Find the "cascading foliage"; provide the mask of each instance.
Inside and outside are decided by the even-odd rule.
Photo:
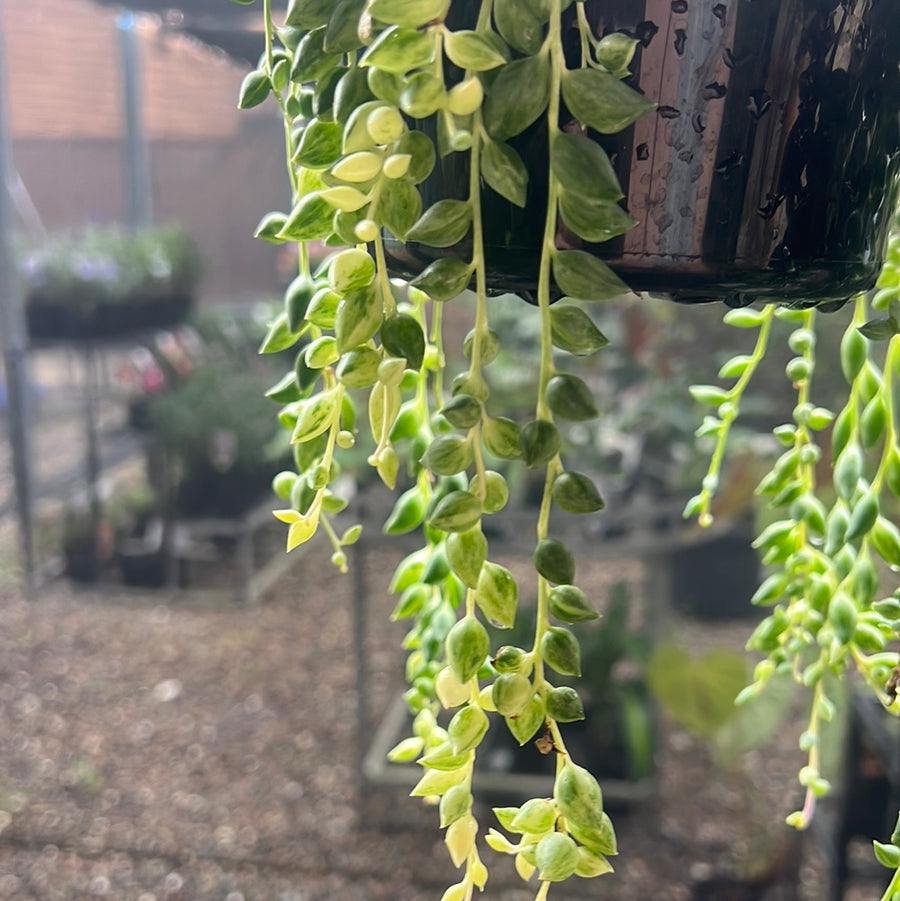
[[[629,290],[597,256],[558,244],[559,225],[592,244],[618,236],[636,224],[619,205],[623,195],[608,157],[586,133],[616,134],[654,107],[624,83],[636,42],[618,32],[598,38],[579,4],[566,0],[292,0],[280,9],[263,0],[266,52],[241,86],[241,107],[274,101],[284,115],[285,149],[293,195],[289,211],[265,215],[256,235],[267,242],[296,244],[298,271],[264,340],[262,352],[294,351],[295,367],[269,391],[292,438],[297,472],[280,474],[274,486],[287,505],[275,515],[288,525],[288,551],[307,541],[321,528],[332,545],[334,565],[346,570],[345,547],[359,539],[359,525],[338,534],[332,520],[347,505],[335,488],[341,451],[368,440],[368,461],[388,488],[403,487],[384,529],[392,535],[421,531],[423,546],[399,564],[390,589],[399,596],[392,617],[409,622],[406,699],[415,715],[413,734],[392,751],[393,760],[419,762],[423,774],[412,795],[436,799],[447,848],[462,876],[442,901],[468,901],[489,877],[478,851],[472,792],[475,753],[492,721],[557,760],[553,795],[495,811],[499,826],[484,835],[490,848],[513,856],[520,876],[537,881],[536,899],[545,898],[552,882],[609,873],[617,842],[596,779],[568,754],[561,725],[584,717],[578,692],[553,680],[580,673],[580,643],[570,627],[599,615],[576,581],[574,555],[549,529],[551,508],[587,515],[604,507],[599,491],[587,475],[566,469],[558,423],[591,420],[597,412],[589,385],[564,366],[569,356],[589,356],[608,343],[582,304],[624,294]],[[900,536],[878,499],[883,489],[896,490],[897,453],[890,380],[896,349],[881,370],[871,361],[859,311],[848,333],[844,364],[852,385],[849,412],[840,416],[838,499],[829,512],[815,496],[816,431],[830,424],[832,414],[811,404],[808,387],[815,347],[811,312],[786,311],[798,323],[789,375],[800,395],[794,423],[777,431],[787,449],[762,489],[786,516],[759,537],[769,562],[782,568],[761,587],[757,602],[778,604],[750,642],[769,656],[759,666],[753,691],[773,672],[787,667],[815,691],[813,722],[803,739],[811,760],[801,777],[815,795],[826,788],[816,769],[817,722],[828,714],[821,675],[853,660],[882,693],[898,655],[884,650],[900,618],[896,597],[876,601],[873,552],[900,566]],[[480,198],[488,190],[521,207],[526,203],[530,173],[509,140],[542,121],[549,149],[536,310],[542,332],[533,420],[518,424],[493,405],[484,373],[504,341],[491,327]],[[510,570],[494,560],[482,523],[508,502],[507,480],[487,466],[485,454],[544,472],[543,498],[534,525],[534,572],[527,588],[539,598],[532,646],[492,648],[484,623],[511,628],[521,588]],[[773,311],[729,313],[733,325],[760,329],[756,352],[731,361],[721,375],[738,379],[733,388],[697,387],[697,399],[718,408],[700,430],[719,439],[708,478],[690,510],[706,522],[727,434],[750,374],[762,358]],[[469,286],[475,293],[474,321],[465,342],[466,369],[450,374],[442,338],[442,307]],[[425,209],[418,186],[450,154],[464,155],[469,175],[462,199],[444,198]],[[390,278],[384,236],[439,249],[436,259],[407,285]],[[867,482],[863,458],[877,444],[885,449],[877,473]],[[312,268],[309,242],[335,247],[325,263]],[[448,16],[464,7],[471,15],[464,28],[448,27]],[[358,435],[357,410],[363,403],[368,437]],[[441,707],[454,712],[445,729],[436,720]]]

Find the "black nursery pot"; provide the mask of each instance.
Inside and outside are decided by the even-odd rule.
[[[612,156],[626,197],[623,204],[640,225],[622,237],[604,244],[582,244],[571,234],[560,236],[568,247],[581,247],[605,259],[634,290],[666,293],[679,302],[723,299],[735,305],[760,300],[840,300],[873,285],[882,264],[900,170],[900,11],[893,0],[589,0],[585,11],[597,35],[620,30],[639,39],[631,84],[658,104],[658,109],[618,136],[595,136]],[[531,173],[527,208],[520,210],[485,188],[486,251],[492,288],[527,292],[535,288],[546,190],[546,131],[539,123],[513,141]],[[444,197],[465,197],[467,155],[451,154],[422,186],[426,206]],[[409,276],[443,253],[421,245],[391,243],[394,268]],[[577,55],[577,33],[570,29],[573,50]]]

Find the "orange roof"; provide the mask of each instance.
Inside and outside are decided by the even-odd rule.
[[[7,97],[13,138],[84,139],[119,139],[124,133],[122,71],[116,13],[85,0],[6,0],[0,7],[0,35],[3,39]],[[143,120],[147,139],[200,140],[231,135],[241,127],[242,115],[236,108],[238,88],[245,72],[221,53],[163,28],[154,17],[140,16],[135,23],[140,40],[140,69],[143,82]]]

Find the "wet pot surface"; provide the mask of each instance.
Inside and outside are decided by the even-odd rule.
[[[583,247],[606,259],[634,289],[667,293],[678,300],[839,299],[872,286],[880,268],[893,209],[900,156],[900,74],[900,18],[893,0],[587,0],[586,11],[596,35],[624,31],[641,41],[632,66],[634,86],[657,103],[657,109],[617,136],[598,137],[612,157],[626,196],[623,204],[639,224],[631,232],[607,244],[588,245],[567,231],[557,234],[558,247]],[[493,287],[526,291],[534,287],[546,188],[546,132],[539,124],[511,141],[529,165],[529,203],[522,211],[485,188],[486,249]],[[467,154],[451,154],[422,187],[426,206],[442,197],[465,197]],[[395,242],[389,247],[395,268],[410,275],[444,252]]]

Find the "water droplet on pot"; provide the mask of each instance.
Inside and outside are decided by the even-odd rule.
[[[758,215],[764,219],[768,219],[772,218],[785,198],[783,193],[776,195],[767,192],[766,198],[766,202],[760,206],[757,210]]]
[[[714,5],[712,11],[713,15],[719,20],[723,27],[726,25],[727,9],[724,3],[719,3]]]
[[[692,118],[691,123],[694,131],[698,134],[702,134],[706,128],[706,117],[701,113],[697,111]]]
[[[722,56],[723,56],[723,60],[727,68],[731,69],[735,68],[736,62],[731,49],[726,47],[723,51]]]
[[[647,143],[642,143],[637,146],[635,151],[636,155],[636,158],[641,161],[649,159],[649,149]]]
[[[671,5],[671,9],[673,13],[678,14],[685,14],[688,10],[688,4],[687,0],[672,0]]]
[[[661,234],[668,230],[674,222],[674,217],[669,211],[663,211],[655,220],[657,226],[660,233]]]
[[[673,43],[676,54],[682,56],[684,53],[687,37],[687,33],[685,29],[676,29],[675,34],[675,38]]]
[[[768,92],[763,89],[758,89],[750,92],[747,105],[751,115],[756,120],[761,119],[769,110],[772,104],[772,99]]]
[[[727,87],[723,84],[719,82],[711,82],[704,86],[702,93],[703,100],[711,100],[723,98],[727,92]]]
[[[678,159],[683,162],[690,162],[693,158],[693,151],[685,149],[679,152],[677,156]]]
[[[641,22],[636,26],[635,33],[636,38],[645,48],[649,46],[651,42],[660,29],[653,21],[646,20]]]
[[[735,169],[740,167],[744,161],[743,155],[736,151],[717,164],[714,171],[718,174],[726,177]]]
[[[657,112],[659,116],[664,119],[675,119],[681,116],[681,112],[676,108],[668,105],[658,106]]]

